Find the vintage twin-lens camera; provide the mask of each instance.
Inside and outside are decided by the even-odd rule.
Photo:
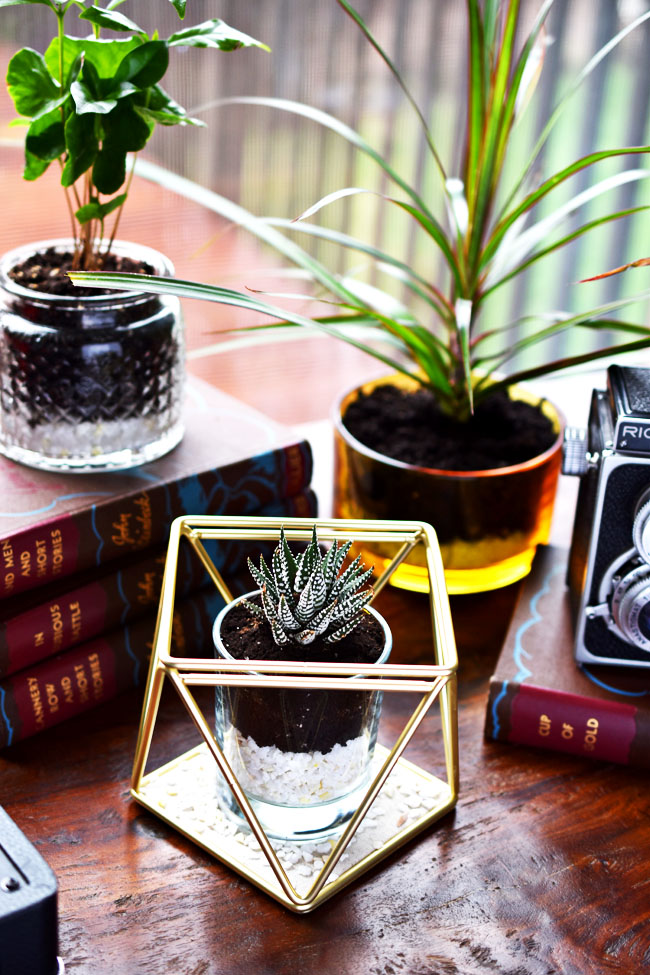
[[[650,369],[613,366],[607,372],[607,390],[593,390],[588,431],[568,429],[565,436],[563,472],[581,476],[569,563],[568,576],[575,630],[575,656],[578,662],[650,667]]]

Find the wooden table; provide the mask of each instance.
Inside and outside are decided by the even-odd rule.
[[[60,887],[60,950],[68,971],[80,975],[271,975],[343,973],[350,975],[467,975],[482,973],[529,975],[650,972],[650,797],[646,772],[482,740],[487,684],[516,598],[516,586],[493,593],[451,600],[460,658],[460,716],[461,793],[456,811],[313,914],[294,916],[130,800],[128,789],[142,695],[135,692],[6,751],[0,758],[0,801],[56,872]],[[393,591],[381,598],[402,655],[414,662],[427,653],[427,602],[420,596]],[[246,374],[213,364],[213,379],[244,399],[257,400],[282,374],[274,353],[250,357]],[[195,733],[173,695],[165,695],[152,757],[159,763],[196,743]],[[328,342],[298,348],[322,380],[309,388],[309,409],[324,416],[342,377],[326,367]],[[567,537],[572,507],[565,499],[557,532]],[[398,729],[399,711],[389,709],[391,730]],[[321,474],[327,462],[325,447],[317,450]],[[297,411],[307,392],[297,389]]]
[[[461,794],[456,810],[400,852],[311,915],[294,916],[130,800],[129,787],[142,694],[137,691],[19,745],[0,755],[0,802],[57,873],[60,889],[60,950],[68,971],[77,975],[435,975],[535,975],[650,972],[650,795],[647,772],[483,741],[487,685],[516,598],[517,586],[490,594],[453,598],[452,609],[459,651]],[[323,421],[337,393],[377,371],[363,356],[326,339],[311,339],[273,348],[192,359],[191,369],[283,422]],[[122,234],[168,251],[182,276],[232,282],[233,256],[193,251],[220,229],[213,217],[146,186],[140,186]],[[58,233],[63,225],[46,206],[28,208],[34,190],[13,178],[1,248]],[[394,591],[382,597],[400,652],[414,663],[428,652],[425,599]],[[196,736],[174,696],[165,696],[152,755],[157,764],[196,743]],[[215,339],[214,332],[237,323],[234,312],[193,302],[187,307],[188,343],[195,356]],[[564,484],[555,527],[556,540],[567,539],[572,517],[572,486]],[[255,263],[245,242],[235,252],[235,285],[259,285],[245,275]],[[328,434],[318,425],[317,473],[325,494],[328,476]],[[398,728],[400,713],[387,707],[390,732]],[[586,415],[588,388],[577,402]]]

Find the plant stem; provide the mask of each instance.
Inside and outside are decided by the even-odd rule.
[[[133,157],[130,171],[128,177],[125,190],[125,199],[119,207],[117,211],[110,238],[105,253],[106,254],[110,253],[115,240],[123,209],[129,194],[134,174],[137,154],[134,154]]]
[[[64,21],[66,9],[55,9],[55,14],[57,18],[57,30],[59,47],[58,51],[59,67],[59,82],[61,91],[63,90],[64,80]],[[74,211],[70,197],[68,187],[64,187],[64,196],[68,210],[71,223],[72,237],[74,244],[74,249],[76,254],[78,244],[77,228]],[[65,125],[65,112],[63,104],[60,109],[62,124]],[[63,159],[59,158],[59,164],[62,172],[64,167]]]

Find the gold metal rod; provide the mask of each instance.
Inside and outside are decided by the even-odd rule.
[[[401,680],[403,681],[353,679],[353,685],[350,677],[336,680],[315,677],[309,678],[293,678],[287,677],[275,678],[269,675],[257,677],[243,675],[223,676],[217,680],[216,675],[189,674],[178,678],[187,686],[239,686],[259,688],[297,689],[301,690],[318,689],[349,691],[377,691],[413,693],[427,693],[442,682],[445,678],[438,678],[432,682]]]
[[[319,893],[343,851],[349,843],[366,814],[422,721],[429,708],[437,696],[432,693],[424,696],[414,711],[394,746],[385,760],[329,857],[327,863],[315,881],[307,896],[314,897]]]
[[[200,530],[202,538],[210,540],[230,540],[234,538],[249,540],[277,540],[278,534],[275,530],[253,527],[247,529],[241,528],[235,532],[225,532],[220,529],[213,529],[205,528]],[[403,536],[387,531],[358,530],[354,532],[350,531],[345,537],[355,542],[372,542],[395,543],[403,540]],[[311,532],[286,530],[285,534],[289,541],[308,541],[311,537]],[[319,534],[319,541],[335,541],[343,536],[337,535],[330,537],[325,531]]]
[[[441,719],[447,775],[447,779],[454,791],[455,796],[459,791],[459,763],[457,725],[457,681],[455,675],[453,680],[449,681],[443,689],[440,698]]]
[[[153,654],[148,676],[140,725],[138,733],[131,783],[131,788],[137,791],[140,787],[143,772],[147,761],[158,711],[165,673],[165,669],[155,665]]]
[[[293,902],[297,904],[304,900],[297,893],[279,861],[246,796],[214,737],[211,729],[193,697],[184,686],[175,672],[171,670],[169,675],[189,714],[225,778],[264,853],[271,868],[286,896]]]
[[[311,674],[354,677],[362,673],[368,673],[379,676],[412,678],[414,674],[423,677],[449,676],[454,672],[454,668],[430,665],[370,664],[355,663],[347,664],[332,662],[316,661],[312,662],[296,661],[241,660],[214,658],[178,658],[170,656],[159,661],[180,671],[190,669],[205,673],[239,673],[251,675],[259,673],[278,674],[283,673],[295,675],[297,670],[306,676]]]
[[[212,581],[224,599],[226,603],[231,602],[233,598],[232,594],[204,547],[198,535],[194,532],[186,532],[185,536],[191,544],[209,575]]]
[[[315,525],[318,529],[319,535],[337,537],[349,537],[354,533],[360,531],[365,532],[371,527],[379,531],[388,532],[395,534],[418,533],[426,523],[419,521],[390,521],[371,519],[336,519],[292,517],[260,517],[253,515],[234,515],[226,516],[199,515],[195,516],[183,516],[183,520],[190,528],[206,526],[211,529],[224,532],[234,529],[245,529],[251,520],[261,528],[274,530],[279,539],[282,526],[288,536],[289,531],[297,533],[295,537],[310,538]]]
[[[374,594],[373,600],[382,590],[389,581],[393,573],[408,556],[413,549],[419,542],[419,537],[410,541],[404,542],[401,548],[373,586]]]
[[[169,654],[171,643],[171,621],[173,613],[177,565],[177,555],[181,529],[181,519],[177,519],[170,528],[169,552],[176,554],[166,559],[161,588],[161,596],[158,608],[153,640],[153,644],[145,693],[145,701],[141,715],[132,774],[133,788],[137,789],[148,757],[164,679],[164,671],[160,671],[159,658],[162,643]]]

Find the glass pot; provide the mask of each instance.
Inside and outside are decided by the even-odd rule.
[[[88,471],[129,467],[156,459],[176,445],[184,435],[181,416],[184,379],[184,341],[179,299],[136,292],[73,296],[50,295],[21,286],[8,277],[9,270],[29,256],[53,246],[64,252],[72,248],[69,240],[39,242],[11,251],[0,258],[0,451],[16,461],[47,470]],[[174,267],[161,253],[139,246],[116,241],[114,252],[149,263],[157,274],[171,276]]]
[[[283,840],[315,840],[341,830],[356,811],[371,781],[371,767],[381,710],[382,693],[377,691],[309,690],[223,686],[216,689],[216,739],[267,834]],[[213,633],[216,655],[229,660],[233,659],[221,640],[221,627],[225,616],[240,602],[258,596],[259,590],[239,597],[225,607],[216,618]],[[247,823],[226,781],[219,775],[217,791],[221,807],[242,826]],[[392,647],[392,636],[387,623],[371,606],[364,609],[380,623],[384,634],[384,649],[376,664],[387,663]]]
[[[529,572],[537,545],[548,541],[557,482],[560,470],[564,420],[552,404],[517,386],[509,392],[512,397],[536,403],[549,418],[558,436],[549,450],[523,463],[503,468],[465,472],[430,469],[396,461],[363,445],[348,432],[341,420],[349,403],[382,382],[412,388],[415,384],[400,376],[388,376],[368,383],[343,395],[334,413],[335,447],[334,514],[335,518],[415,520],[429,522],[438,534],[448,593],[457,594],[489,590],[513,583]],[[428,591],[428,575],[417,550],[396,570],[390,583],[414,591]],[[362,547],[364,561],[381,572],[395,554],[377,545]]]

